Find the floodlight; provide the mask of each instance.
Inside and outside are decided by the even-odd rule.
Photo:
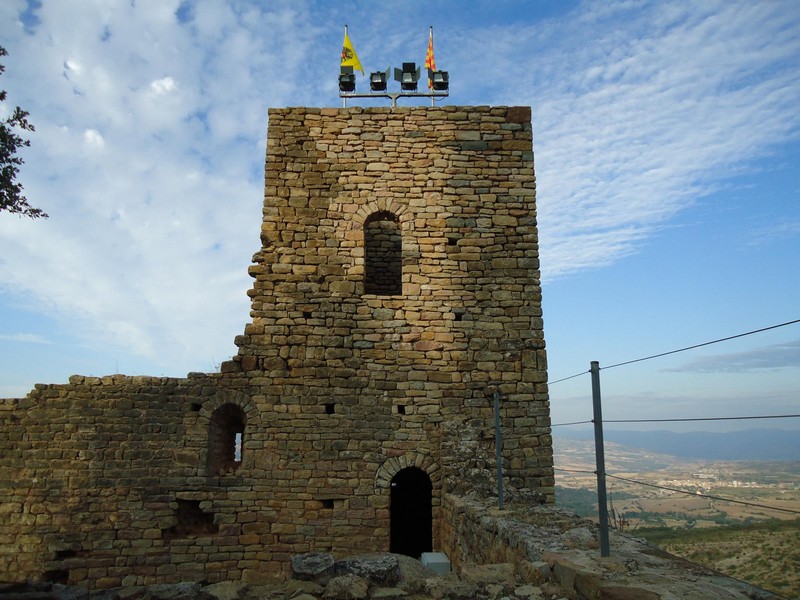
[[[404,62],[402,68],[403,69],[394,68],[394,79],[400,82],[402,91],[417,91],[417,83],[420,77],[420,69],[416,67],[416,64],[412,62]]]
[[[447,71],[433,71],[431,79],[432,83],[432,87],[434,91],[447,91],[449,88],[449,75]]]
[[[389,68],[384,72],[372,72],[370,75],[370,87],[371,91],[386,91],[387,87],[387,82],[390,70]]]
[[[355,77],[352,66],[342,66],[340,71],[339,80],[339,88],[340,92],[355,92]]]

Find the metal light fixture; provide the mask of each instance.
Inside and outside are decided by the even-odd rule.
[[[449,75],[447,71],[442,71],[434,71],[432,75],[432,84],[433,90],[438,91],[447,91],[449,88]]]
[[[347,66],[342,66],[340,71],[339,80],[339,88],[340,92],[355,92],[355,76],[353,71],[353,67]]]
[[[384,72],[372,72],[370,75],[370,87],[371,91],[386,91],[387,87],[387,81],[390,73],[390,69],[388,69]]]
[[[420,77],[420,69],[412,62],[404,62],[402,68],[403,69],[394,68],[394,79],[400,82],[401,88],[404,91],[417,91],[417,83]]]

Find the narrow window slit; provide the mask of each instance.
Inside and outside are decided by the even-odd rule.
[[[211,417],[209,425],[209,443],[207,464],[209,474],[216,475],[223,475],[236,471],[241,465],[243,457],[245,425],[245,414],[239,406],[232,404],[225,404],[215,410]]]
[[[399,221],[397,216],[388,211],[379,211],[369,216],[364,223],[364,242],[365,264],[364,293],[379,295],[402,295],[402,235]]]

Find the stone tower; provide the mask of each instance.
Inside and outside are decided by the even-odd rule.
[[[530,108],[524,107],[445,107],[435,108],[274,109],[270,111],[261,248],[254,256],[251,321],[236,341],[239,353],[216,373],[191,373],[185,378],[73,376],[67,385],[38,385],[26,398],[0,401],[0,511],[0,573],[98,588],[182,581],[258,580],[285,573],[292,553],[327,550],[336,554],[389,550],[414,555],[432,549],[459,554],[452,524],[461,496],[497,496],[493,400],[499,394],[504,487],[507,503],[555,501],[539,270]]]
[[[293,484],[285,491],[288,502],[299,480],[312,503],[332,507],[331,518],[354,525],[346,536],[358,546],[391,547],[392,479],[407,468],[419,469],[420,480],[432,487],[434,546],[442,493],[496,494],[492,396],[500,392],[506,484],[510,493],[552,502],[552,458],[541,307],[530,108],[521,107],[447,107],[439,109],[282,109],[270,110],[262,246],[253,259],[252,322],[240,339],[236,364],[254,381],[261,383],[269,421],[263,445],[282,459],[280,469]],[[342,543],[333,536],[323,542],[317,532],[316,541],[335,549]]]

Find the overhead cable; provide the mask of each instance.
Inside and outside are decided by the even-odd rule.
[[[775,507],[732,499],[705,494],[698,492],[693,492],[634,480],[616,475],[606,473],[604,476],[644,486],[656,488],[683,494],[695,497],[700,497],[715,500],[738,504],[753,507],[793,514],[800,514],[800,511],[791,509]]]
[[[563,423],[551,424],[551,428],[554,427],[577,425],[591,423],[594,421],[592,420],[583,420],[585,421],[580,421]]]
[[[722,342],[743,337],[794,324],[800,323],[800,319],[790,321],[751,331],[714,340],[670,351],[644,357],[615,364],[609,366],[601,367],[605,370],[631,364],[665,356]]]
[[[624,419],[614,420],[604,419],[602,423],[646,423],[669,422],[713,421],[741,420],[764,419],[791,418],[799,418],[800,414],[789,414],[785,415],[767,415],[747,416],[725,417],[688,418],[647,419]]]

